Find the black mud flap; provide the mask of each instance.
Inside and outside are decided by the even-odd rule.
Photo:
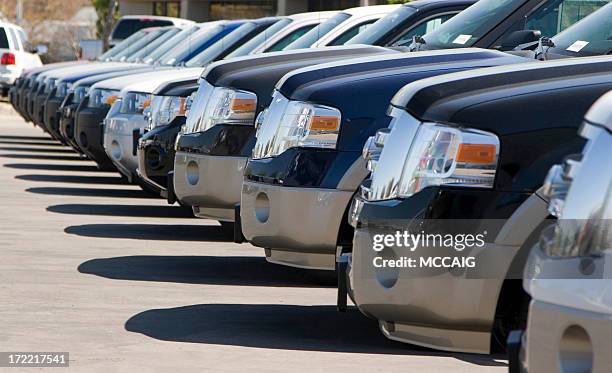
[[[177,199],[174,190],[174,171],[170,171],[167,175],[167,188],[166,193],[167,193],[166,197],[168,204],[172,205],[176,203]]]
[[[348,286],[346,278],[348,266],[349,259],[348,255],[341,255],[336,256],[336,270],[338,278],[337,301],[337,312],[346,312],[347,308]]]
[[[509,363],[509,373],[523,373],[522,365],[520,357],[521,353],[522,343],[522,339],[524,332],[523,330],[515,330],[510,332],[508,336],[506,349],[507,351]]]
[[[246,240],[242,233],[241,223],[240,210],[240,204],[236,204],[234,207],[235,218],[234,223],[234,243],[244,243]]]
[[[138,145],[140,137],[141,137],[140,130],[138,129],[134,129],[132,135],[132,154],[133,156],[137,156]]]

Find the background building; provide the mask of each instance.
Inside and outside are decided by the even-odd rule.
[[[252,18],[277,15],[285,15],[310,11],[342,9],[359,6],[381,4],[386,4],[387,0],[162,0],[119,0],[120,15],[137,15],[146,14],[179,17],[199,21],[227,19]]]

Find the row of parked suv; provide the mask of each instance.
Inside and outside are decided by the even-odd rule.
[[[612,133],[612,92],[612,36],[612,5],[606,0],[421,0],[402,5],[365,7],[332,12],[143,29],[112,48],[96,62],[47,65],[25,72],[10,91],[11,103],[22,116],[97,163],[100,168],[115,170],[144,190],[193,209],[194,215],[234,227],[234,241],[263,248],[268,262],[299,268],[338,271],[338,310],[346,309],[348,296],[364,314],[379,321],[381,331],[390,339],[443,350],[484,353],[506,348],[510,353],[512,371],[609,371],[612,299],[605,258],[612,246],[612,157],[608,151]]]

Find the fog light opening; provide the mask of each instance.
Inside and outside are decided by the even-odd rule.
[[[161,157],[161,155],[158,149],[152,148],[147,151],[146,155],[147,163],[150,168],[154,170],[156,170],[160,168],[162,162]]]
[[[591,340],[585,329],[577,325],[572,325],[566,329],[561,338],[559,352],[559,361],[561,372],[567,373],[572,372],[591,372],[593,365],[593,348]]]
[[[380,268],[375,268],[375,275],[376,279],[381,286],[388,289],[393,287],[397,283],[399,276],[399,269],[396,267],[382,267]],[[397,260],[397,257],[392,249],[387,247],[376,255],[380,257],[384,260]]]
[[[118,160],[121,158],[121,149],[119,143],[115,140],[113,140],[110,147],[111,156],[115,159]]]
[[[270,211],[269,200],[265,193],[260,193],[256,196],[255,203],[255,215],[258,221],[265,224],[268,220]]]
[[[193,186],[195,186],[199,181],[199,167],[197,163],[193,161],[189,161],[186,167],[186,179],[189,184]]]

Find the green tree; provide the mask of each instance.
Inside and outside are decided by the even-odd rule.
[[[112,28],[119,17],[116,0],[91,0],[98,16],[96,27],[97,29],[97,37],[103,40],[105,51],[108,47],[108,39]]]
[[[402,4],[410,2],[412,0],[387,0],[387,3],[390,4]]]

